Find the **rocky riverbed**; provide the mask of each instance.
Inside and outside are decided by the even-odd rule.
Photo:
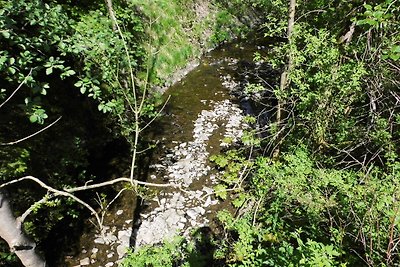
[[[228,100],[216,102],[211,110],[203,110],[194,122],[193,141],[180,143],[176,145],[171,153],[166,155],[168,162],[175,162],[170,165],[160,164],[158,168],[166,168],[165,180],[181,186],[181,190],[162,192],[152,201],[157,203],[156,207],[151,211],[140,214],[140,219],[139,226],[135,231],[135,247],[148,244],[158,243],[167,238],[170,238],[177,234],[187,235],[192,229],[205,226],[209,224],[208,214],[211,213],[210,207],[218,203],[214,198],[212,186],[218,181],[216,175],[209,175],[211,168],[208,164],[209,153],[207,148],[209,139],[217,129],[225,130],[219,133],[220,146],[227,146],[224,140],[238,141],[243,134],[243,130],[247,127],[243,122],[242,111],[234,104]],[[202,184],[204,186],[192,186],[194,182],[201,182],[196,185]]]
[[[140,203],[135,203],[136,196],[121,197],[122,201],[109,212],[109,219],[103,232],[85,236],[78,262],[71,257],[73,267],[81,266],[106,267],[117,266],[130,247],[139,247],[144,245],[158,243],[177,234],[187,236],[193,229],[210,225],[221,205],[215,197],[213,189],[218,180],[218,173],[210,165],[209,158],[210,154],[217,154],[230,145],[240,140],[244,130],[248,127],[243,121],[244,114],[252,114],[243,105],[243,89],[249,81],[254,79],[248,69],[247,59],[252,57],[253,50],[234,45],[224,49],[216,50],[205,56],[198,67],[192,71],[169,91],[172,95],[170,102],[170,111],[166,111],[167,115],[157,126],[158,130],[153,138],[161,141],[161,159],[158,155],[156,162],[152,161],[151,170],[148,177],[148,182],[179,184],[181,189],[165,188],[157,192],[155,197],[143,198]],[[140,211],[134,215],[135,207],[140,207]],[[230,98],[235,95],[235,103]]]
[[[102,232],[96,235],[92,247],[83,250],[81,255],[88,255],[81,259],[78,266],[84,266],[96,264],[98,253],[105,253],[109,261],[97,266],[108,267],[117,266],[133,242],[135,248],[145,245],[159,243],[178,234],[188,236],[191,230],[208,225],[212,216],[212,207],[219,202],[214,196],[212,187],[217,181],[218,175],[212,173],[209,164],[210,149],[219,150],[219,148],[211,147],[209,142],[210,138],[217,138],[219,147],[225,147],[239,140],[247,126],[243,121],[243,117],[241,109],[229,100],[215,102],[211,101],[209,110],[202,110],[193,124],[193,140],[188,142],[171,141],[176,144],[171,152],[165,155],[163,161],[152,166],[158,173],[163,174],[162,179],[171,183],[181,185],[180,189],[169,189],[161,191],[158,195],[147,203],[151,207],[140,214],[140,217],[136,223],[137,227],[132,228],[132,220],[126,220],[119,231],[115,226],[104,226]],[[116,210],[115,217],[123,216],[124,210]],[[160,179],[153,174],[150,179]],[[228,145],[225,140],[230,140]]]

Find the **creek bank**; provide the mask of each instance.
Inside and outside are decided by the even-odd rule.
[[[208,155],[217,154],[228,145],[223,140],[239,140],[245,125],[241,120],[245,114],[239,107],[240,101],[232,96],[233,92],[244,85],[243,73],[249,70],[242,67],[248,66],[254,52],[264,48],[250,43],[227,44],[210,52],[203,57],[198,66],[166,92],[171,98],[166,108],[165,115],[154,127],[155,134],[152,138],[160,141],[161,156],[151,162],[152,169],[148,176],[149,181],[158,183],[173,182],[181,183],[182,191],[169,189],[161,191],[158,197],[140,202],[141,211],[139,216],[134,215],[136,197],[131,193],[128,197],[124,195],[112,207],[108,215],[103,233],[93,232],[83,237],[80,256],[70,260],[69,266],[84,266],[88,263],[93,267],[116,266],[123,257],[130,246],[159,243],[162,239],[179,233],[185,235],[195,228],[209,225],[217,212],[224,207],[214,197],[213,186],[218,179],[218,175],[209,165]]]
[[[237,2],[233,4],[225,1],[194,0],[192,1],[170,0],[147,1],[131,0],[143,20],[144,32],[147,37],[142,44],[149,56],[149,66],[152,70],[149,77],[150,83],[160,85],[157,89],[163,91],[182,77],[185,73],[193,68],[198,60],[208,51],[225,42],[247,33],[257,25],[261,25],[263,16],[262,11],[247,3]]]
[[[174,90],[182,90],[178,95],[180,104],[172,103],[176,107],[183,107],[188,108],[187,113],[195,113],[190,115],[184,115],[184,129],[178,130],[180,119],[174,117],[175,127],[167,127],[166,131],[170,130],[173,134],[167,136],[166,140],[174,145],[166,144],[164,148],[170,150],[158,163],[153,165],[153,173],[150,177],[150,182],[167,182],[181,185],[181,190],[162,190],[152,201],[144,200],[142,204],[143,210],[137,220],[133,237],[136,249],[143,245],[157,244],[178,234],[186,236],[195,228],[208,227],[215,216],[216,212],[224,208],[215,196],[213,188],[218,182],[218,177],[222,173],[215,173],[209,165],[209,155],[219,153],[230,145],[240,142],[243,131],[251,127],[242,121],[245,115],[257,116],[258,121],[254,126],[258,128],[265,128],[270,118],[271,107],[261,106],[258,101],[271,98],[273,86],[276,84],[272,77],[275,73],[266,62],[253,63],[251,59],[255,51],[264,50],[265,46],[240,42],[233,44],[228,44],[209,53],[197,68],[184,79]],[[260,84],[264,89],[257,92],[246,91],[247,86],[253,83]],[[197,77],[196,72],[208,76],[206,77]],[[181,133],[191,129],[191,135]],[[182,93],[183,90],[189,90],[192,94]],[[197,103],[203,103],[199,110]],[[230,140],[230,144],[223,141]]]

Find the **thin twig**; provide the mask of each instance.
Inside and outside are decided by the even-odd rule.
[[[257,214],[259,208],[261,204],[264,199],[264,197],[261,197],[259,201],[257,203],[253,216],[252,226],[254,227],[256,222]]]
[[[304,14],[298,17],[295,21],[295,23],[301,19],[303,17],[308,15],[312,13],[323,13],[327,11],[325,10],[313,10],[308,12],[307,12]]]
[[[132,179],[125,177],[120,177],[122,178],[117,178],[110,181],[100,183],[96,184],[82,186],[80,187],[68,188],[64,188],[65,191],[70,193],[74,192],[81,191],[98,188],[110,185],[121,182],[126,182],[130,183]],[[135,180],[134,181],[134,185],[141,185],[155,187],[173,187],[178,188],[179,186],[175,184],[159,184],[146,182]]]
[[[48,129],[58,122],[62,117],[61,115],[59,118],[52,123],[40,130],[28,136],[18,140],[12,142],[6,143],[1,143],[0,145],[3,146],[14,145],[24,141],[37,135]]]
[[[170,94],[160,110],[157,113],[145,126],[141,128],[141,132],[142,131],[151,125],[152,122],[159,117],[161,113],[165,108],[165,107],[169,101],[171,97],[171,96]]]
[[[4,105],[13,97],[22,86],[27,81],[29,76],[30,76],[32,72],[32,68],[31,68],[28,74],[15,90],[13,92],[4,102],[0,104],[0,108],[4,107],[2,106]]]

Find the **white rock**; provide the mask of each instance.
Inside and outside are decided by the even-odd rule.
[[[204,186],[203,188],[203,192],[204,191],[208,194],[212,194],[214,190],[208,187]],[[212,179],[211,176],[210,178]]]
[[[105,240],[109,242],[114,242],[118,240],[118,238],[114,235],[110,233],[108,235],[107,233]]]
[[[196,219],[198,215],[198,214],[195,210],[191,209],[190,209],[186,211],[186,213],[191,219],[196,220]]]
[[[123,215],[123,210],[118,210],[116,213],[117,216],[121,215],[122,213]]]
[[[127,246],[122,245],[118,245],[120,246],[117,246],[117,249],[118,257],[121,258],[124,256],[127,251]]]
[[[85,266],[90,264],[90,260],[88,256],[87,258],[85,258],[81,260],[80,259],[80,264],[81,266]]]
[[[99,244],[105,244],[105,242],[103,238],[99,237],[95,239],[94,242],[94,243]]]
[[[205,213],[205,209],[199,206],[197,207],[195,207],[194,210],[199,214],[203,215]]]
[[[208,196],[204,204],[204,207],[207,207],[211,205],[211,198],[212,197]]]
[[[215,205],[218,204],[218,200],[213,200],[211,203],[211,205]]]
[[[126,236],[130,237],[131,235],[132,230],[130,229],[126,229],[128,230],[122,230],[118,232],[118,238],[119,240]]]

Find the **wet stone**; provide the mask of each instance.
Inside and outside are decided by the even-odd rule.
[[[117,248],[117,253],[119,258],[122,258],[124,256],[127,251],[128,247],[124,245],[118,245]]]
[[[210,222],[203,215],[210,213],[209,207],[218,203],[218,200],[212,200],[213,189],[207,187],[194,191],[189,188],[193,182],[206,178],[211,168],[208,164],[209,153],[207,152],[208,142],[214,131],[220,127],[224,127],[225,131],[221,136],[229,137],[233,140],[239,140],[243,133],[242,129],[246,127],[242,120],[243,116],[240,109],[228,100],[218,102],[210,100],[210,104],[214,105],[213,109],[201,111],[197,118],[193,123],[193,141],[183,143],[173,142],[176,146],[171,151],[165,158],[164,166],[168,166],[165,170],[165,179],[172,183],[180,184],[181,187],[185,188],[185,193],[179,192],[175,192],[166,194],[157,202],[160,206],[155,208],[145,216],[141,215],[143,222],[137,230],[136,243],[136,247],[146,244],[153,244],[158,242],[177,233],[178,230],[182,230],[184,234],[189,234],[190,230],[201,225],[206,225]],[[235,84],[231,77],[221,77],[222,80],[232,86]],[[212,184],[217,180],[215,175],[211,175],[207,179],[207,184]]]
[[[88,256],[87,258],[85,258],[81,260],[80,259],[80,264],[81,266],[85,266],[90,264],[90,260]]]
[[[198,214],[195,210],[191,209],[190,209],[186,212],[187,214],[191,219],[196,220],[196,219],[198,215]]]
[[[94,242],[94,243],[99,244],[105,244],[105,242],[103,238],[99,237],[95,239]]]
[[[116,213],[117,216],[121,215],[122,213],[123,215],[123,210],[118,210]]]

